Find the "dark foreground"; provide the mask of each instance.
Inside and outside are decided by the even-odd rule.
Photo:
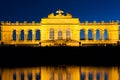
[[[54,66],[63,65],[67,65],[87,66],[120,66],[120,55],[119,57],[120,51],[120,46],[104,46],[84,47],[13,47],[9,47],[3,46],[5,47],[0,47],[0,67],[4,68],[6,67],[10,68],[17,67],[28,67],[45,66]]]

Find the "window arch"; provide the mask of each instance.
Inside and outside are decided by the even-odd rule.
[[[28,33],[28,40],[32,40],[32,30],[29,30]]]
[[[96,76],[96,80],[100,80],[100,73],[97,73]]]
[[[88,40],[93,40],[93,37],[92,30],[89,29],[88,32]]]
[[[20,40],[24,40],[24,30],[21,30],[20,35]]]
[[[90,72],[88,76],[89,80],[93,80],[93,74],[91,73]]]
[[[41,36],[41,34],[40,30],[36,30],[36,40],[40,40]]]
[[[86,30],[82,29],[80,31],[80,40],[85,40],[85,31]]]
[[[24,80],[24,73],[21,73],[20,78],[21,76],[21,80]]]
[[[29,73],[28,76],[28,80],[32,80],[32,73]]]
[[[104,74],[104,80],[108,80],[108,73],[106,71]]]
[[[61,40],[62,38],[62,31],[58,31],[58,39]]]
[[[14,73],[13,76],[13,80],[14,80],[18,79],[16,77],[16,73]]]
[[[40,77],[41,79],[40,73],[37,73],[36,76],[36,80],[41,80]]]
[[[54,40],[54,29],[51,28],[50,31],[49,39],[52,40]]]
[[[100,30],[97,29],[96,32],[96,40],[100,40]]]
[[[70,30],[68,28],[66,31],[66,39],[68,40],[72,39],[71,38]]]
[[[85,80],[85,74],[83,73],[80,74],[80,79],[83,80]]]
[[[104,40],[108,40],[108,30],[106,28],[104,31]]]
[[[12,37],[13,40],[16,41],[16,30],[13,30]]]

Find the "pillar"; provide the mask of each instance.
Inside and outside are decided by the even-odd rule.
[[[93,35],[92,33],[93,37],[93,40],[96,40],[96,30],[93,30]]]
[[[28,80],[28,75],[26,69],[24,72],[24,80]]]
[[[85,40],[88,40],[88,30],[84,30],[85,34]]]
[[[24,30],[24,41],[27,41],[28,39],[28,31],[26,30]]]
[[[32,72],[32,80],[36,80],[36,74],[34,69]]]
[[[32,41],[35,41],[36,36],[36,32],[33,30],[32,31]]]

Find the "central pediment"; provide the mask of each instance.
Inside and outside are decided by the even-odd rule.
[[[48,18],[43,18],[42,17],[41,24],[79,24],[79,19],[77,18],[73,18],[71,14],[67,13],[65,14],[67,15],[63,14],[65,12],[59,9],[60,10],[56,11],[56,14],[52,13],[48,15]]]

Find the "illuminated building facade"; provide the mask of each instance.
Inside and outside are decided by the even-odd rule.
[[[79,18],[73,18],[71,14],[67,13],[66,14],[62,14],[65,13],[61,10],[57,10],[55,15],[54,13],[49,14],[47,18],[42,18],[40,22],[38,23],[37,24],[34,20],[30,23],[29,24],[26,20],[22,23],[16,21],[16,23],[11,23],[10,21],[6,22],[1,21],[0,32],[1,40],[0,38],[1,45],[16,45],[14,46],[20,45],[45,46],[82,46],[86,45],[88,46],[95,45],[99,46],[100,45],[105,45],[103,46],[110,45],[118,45],[119,41],[119,25],[118,21],[114,22],[114,21],[107,22],[101,21],[103,22],[96,22],[96,21],[89,23],[91,22],[86,21],[83,23],[84,22],[80,22]]]
[[[69,66],[65,67],[40,67],[24,68],[15,68],[11,69],[7,68],[0,69],[0,80],[119,80],[120,74],[118,67],[108,67],[110,68],[103,67],[86,67],[72,66]]]

